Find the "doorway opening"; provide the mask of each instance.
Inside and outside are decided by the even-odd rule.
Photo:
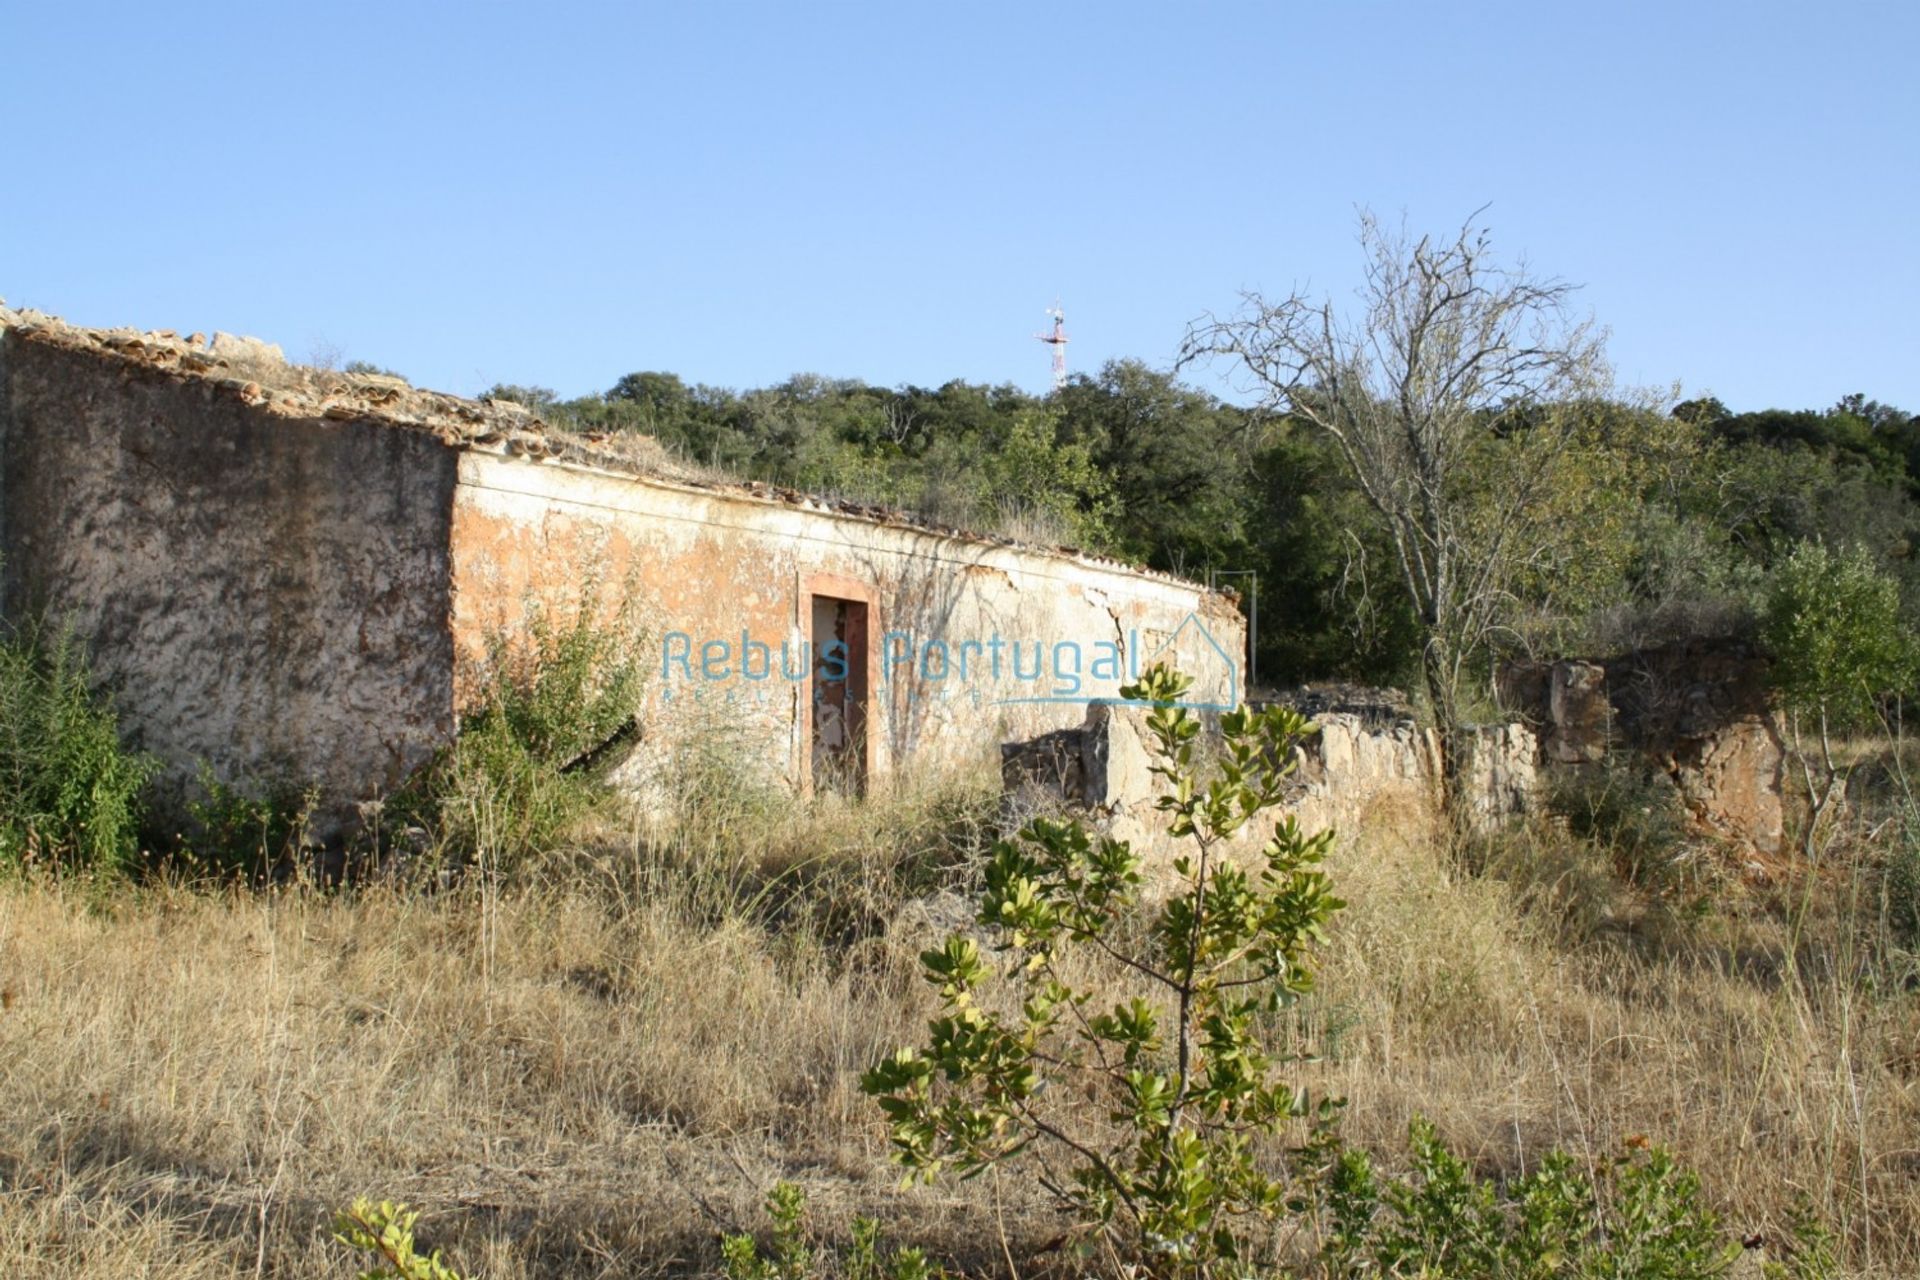
[[[862,795],[866,789],[867,725],[870,692],[868,662],[868,607],[865,602],[822,595],[810,596],[810,638],[813,668],[811,686],[811,775],[814,788],[849,795]]]

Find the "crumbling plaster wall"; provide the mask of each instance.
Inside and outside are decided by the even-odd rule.
[[[1244,653],[1244,623],[1230,600],[1188,583],[1106,562],[841,514],[824,503],[687,485],[475,450],[462,454],[452,527],[453,606],[458,698],[467,707],[482,689],[489,639],[522,628],[532,601],[563,611],[579,607],[581,581],[595,581],[603,609],[628,599],[648,634],[649,671],[641,757],[656,769],[692,734],[780,786],[808,786],[811,685],[782,675],[782,645],[799,672],[810,593],[858,599],[867,604],[871,681],[868,774],[877,781],[905,767],[990,759],[997,744],[1080,723],[1088,697],[1115,696],[1120,680],[1095,677],[1091,665],[1104,642],[1141,667],[1162,647],[1200,681],[1195,696],[1226,702],[1238,694],[1227,657]],[[985,645],[993,638],[1021,646],[1029,669],[1036,642],[1048,652],[1042,679],[1017,680],[1007,650],[996,681]],[[766,645],[773,671],[768,679],[743,679],[736,659],[750,645]],[[1054,645],[1076,645],[1082,660],[1078,678],[1055,678]],[[720,679],[703,671],[703,645],[725,645]],[[957,677],[958,650],[973,641],[968,679]],[[943,643],[948,674],[935,675],[942,652],[926,647]],[[668,635],[685,636],[685,648],[668,650]]]
[[[0,334],[0,603],[10,622],[40,615],[70,625],[87,643],[133,743],[158,755],[175,785],[204,761],[228,781],[284,777],[318,783],[331,804],[320,825],[339,825],[355,801],[391,786],[453,732],[447,548],[457,453],[430,435],[368,422],[270,412],[250,402],[245,388],[120,358],[77,339],[7,327]]]

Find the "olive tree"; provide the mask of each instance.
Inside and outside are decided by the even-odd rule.
[[[1574,531],[1551,513],[1562,470],[1593,425],[1592,405],[1610,384],[1602,333],[1570,309],[1573,285],[1496,259],[1487,232],[1470,219],[1451,239],[1413,238],[1363,213],[1359,235],[1367,264],[1355,311],[1297,291],[1276,300],[1248,292],[1238,313],[1196,321],[1183,344],[1182,361],[1223,357],[1266,408],[1289,415],[1332,440],[1366,503],[1382,523],[1392,550],[1394,575],[1421,626],[1421,676],[1437,722],[1445,773],[1457,777],[1457,737],[1471,662],[1510,620],[1518,586],[1566,550]]]

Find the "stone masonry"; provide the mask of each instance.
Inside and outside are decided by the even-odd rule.
[[[1438,748],[1432,731],[1418,726],[1410,706],[1395,692],[1344,686],[1309,686],[1280,696],[1312,719],[1316,731],[1301,745],[1293,785],[1283,809],[1310,831],[1332,827],[1346,831],[1383,822],[1416,836],[1438,829]],[[1158,846],[1161,826],[1154,803],[1161,787],[1151,773],[1151,742],[1142,708],[1101,704],[1091,707],[1081,726],[1003,747],[1003,779],[1016,803],[1064,803],[1097,814],[1112,835]],[[1476,728],[1465,737],[1462,766],[1473,822],[1488,830],[1531,809],[1539,787],[1539,739],[1530,727],[1519,723]]]
[[[1696,641],[1601,660],[1512,664],[1501,675],[1502,700],[1542,732],[1545,759],[1557,768],[1593,768],[1613,753],[1629,752],[1671,780],[1701,831],[1748,845],[1766,854],[1779,851],[1783,835],[1783,745],[1769,702],[1765,660],[1740,643]]]

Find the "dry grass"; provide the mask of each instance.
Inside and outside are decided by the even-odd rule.
[[[557,863],[544,884],[512,892],[217,894],[13,883],[0,898],[0,1276],[345,1277],[355,1272],[324,1230],[329,1209],[360,1193],[407,1199],[427,1210],[422,1237],[493,1280],[631,1276],[711,1270],[716,1232],[757,1224],[760,1197],[779,1176],[804,1183],[828,1232],[862,1209],[973,1271],[1001,1270],[1002,1232],[1015,1256],[1054,1225],[1016,1178],[902,1194],[857,1075],[882,1051],[916,1037],[929,1007],[913,959],[942,914],[902,906],[950,881],[993,807],[991,785],[966,784],[854,806],[748,807],[641,851],[610,846]],[[1482,1166],[1517,1170],[1554,1144],[1604,1154],[1633,1134],[1664,1142],[1697,1167],[1738,1230],[1774,1232],[1800,1191],[1842,1228],[1856,1274],[1920,1272],[1920,1012],[1912,995],[1865,980],[1889,973],[1860,878],[1836,873],[1778,904],[1729,893],[1703,921],[1676,921],[1627,898],[1576,849],[1543,834],[1506,864],[1527,874],[1465,876],[1383,816],[1338,853],[1333,870],[1351,903],[1299,1029],[1324,1056],[1315,1084],[1350,1097],[1349,1136],[1394,1157],[1411,1113],[1424,1113]]]
[[[1350,1097],[1349,1140],[1390,1151],[1415,1113],[1430,1116],[1457,1150],[1486,1169],[1518,1173],[1554,1146],[1600,1158],[1641,1137],[1669,1148],[1697,1170],[1736,1231],[1781,1240],[1793,1204],[1803,1195],[1842,1236],[1855,1274],[1920,1275],[1920,1011],[1913,959],[1887,943],[1874,874],[1863,862],[1763,894],[1728,880],[1709,887],[1703,913],[1636,900],[1611,877],[1599,855],[1546,826],[1511,841],[1493,874],[1462,875],[1451,861],[1380,830],[1340,848],[1331,871],[1350,901],[1313,1005],[1300,1020],[1308,1043],[1326,1057],[1317,1074],[1323,1088]]]
[[[354,1275],[323,1229],[329,1209],[360,1193],[409,1199],[429,1210],[424,1234],[490,1277],[640,1275],[708,1267],[716,1231],[755,1225],[766,1187],[783,1175],[813,1185],[824,1222],[896,1203],[882,1132],[856,1086],[859,1071],[917,1030],[925,1009],[913,969],[918,938],[895,939],[823,908],[892,883],[922,886],[942,869],[907,858],[967,828],[984,794],[976,788],[862,806],[828,805],[762,825],[757,849],[696,865],[689,847],[572,862],[573,884],[503,893],[211,894],[166,888],[106,893],[40,883],[0,887],[0,1097],[0,1275]],[[907,1223],[946,1236],[951,1196],[908,1197]]]

